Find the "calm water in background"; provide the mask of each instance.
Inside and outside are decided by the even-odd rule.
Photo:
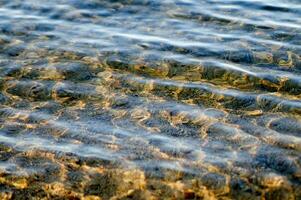
[[[301,199],[301,2],[297,0],[235,1],[205,0],[59,0],[0,0],[0,150],[1,194],[14,198],[21,196],[54,197],[53,190],[59,198],[72,196],[78,198],[89,195],[101,196],[105,199],[112,197],[120,198],[130,194],[139,199],[171,197],[178,198],[247,198],[286,199]],[[134,184],[125,184],[132,177]],[[57,185],[65,190],[53,189]],[[119,187],[119,183],[127,186]]]

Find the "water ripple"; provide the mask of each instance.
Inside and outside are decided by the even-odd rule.
[[[301,156],[301,77],[301,6],[298,0],[239,1],[203,0],[124,0],[120,1],[110,0],[39,0],[1,0],[0,8],[0,182],[4,189],[0,189],[0,199],[24,197],[81,199],[99,196],[103,199],[116,198],[157,199],[171,197],[175,199],[211,199],[215,198],[244,199],[300,199]]]

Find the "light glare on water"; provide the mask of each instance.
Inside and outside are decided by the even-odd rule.
[[[265,199],[301,199],[301,3],[297,0],[240,1],[200,0],[85,0],[1,0],[0,8],[0,199],[90,199]]]

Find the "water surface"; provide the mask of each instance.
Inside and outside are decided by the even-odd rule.
[[[299,0],[240,1],[236,0],[83,0],[1,0],[0,5],[0,185],[1,198],[76,199],[92,198],[113,199],[276,199],[301,199],[301,5]]]

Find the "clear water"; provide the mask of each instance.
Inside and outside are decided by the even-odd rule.
[[[153,199],[169,198],[184,199],[196,198],[239,199],[301,199],[301,2],[297,0],[268,0],[264,1],[246,0],[160,0],[0,0],[0,186],[1,198],[82,198],[87,197]]]

